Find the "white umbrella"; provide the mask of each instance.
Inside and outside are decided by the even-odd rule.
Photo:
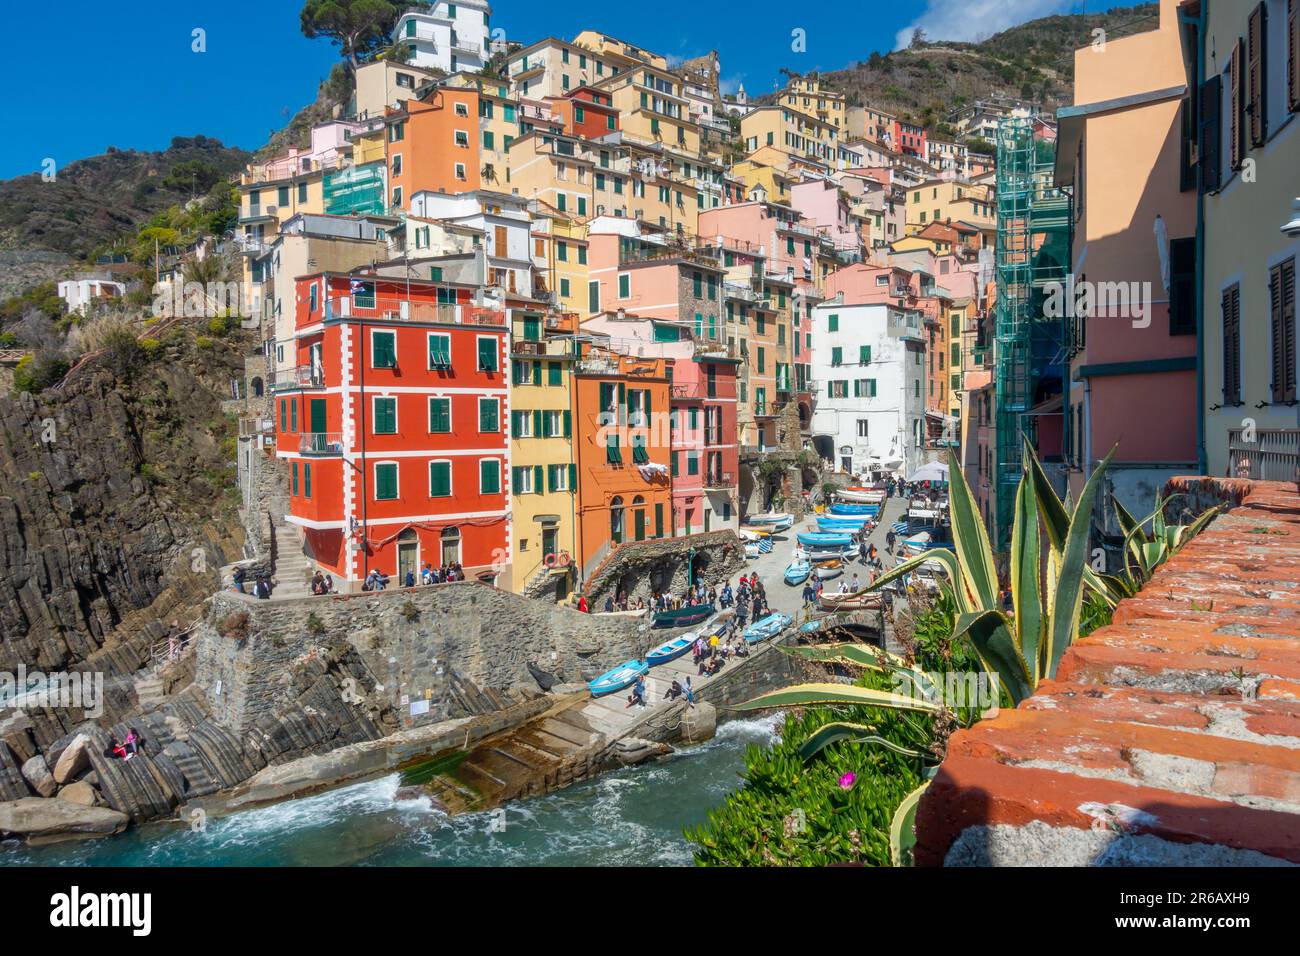
[[[907,478],[907,482],[916,483],[930,481],[948,481],[949,470],[947,465],[940,462],[928,462],[920,467],[911,475]]]

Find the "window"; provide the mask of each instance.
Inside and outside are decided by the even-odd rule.
[[[868,437],[869,425],[869,419],[857,419],[857,437],[864,438]]]
[[[480,494],[498,494],[501,490],[501,463],[500,459],[481,459],[479,468],[480,476]]]
[[[1223,290],[1221,302],[1223,334],[1223,405],[1228,406],[1241,405],[1240,330],[1240,284],[1234,284]]]
[[[493,433],[499,431],[499,398],[479,398],[479,433]]]
[[[618,275],[618,297],[621,299],[626,299],[630,297],[630,274],[624,273]]]
[[[398,475],[398,464],[394,462],[375,463],[374,474],[375,501],[396,500],[399,494]]]
[[[312,496],[312,467],[310,462],[303,462],[303,497],[310,499]]]
[[[375,308],[376,303],[375,292],[375,286],[373,282],[357,282],[354,286],[353,299],[353,303],[357,308],[371,309]]]
[[[828,316],[828,331],[833,332],[837,332],[839,329],[839,316],[836,314],[832,314]]]
[[[842,363],[842,347],[832,347],[831,352],[831,366],[840,366]]]
[[[1195,237],[1172,239],[1169,244],[1170,276],[1169,335],[1189,335],[1196,333],[1196,242]]]
[[[450,335],[431,332],[428,338],[429,369],[445,369],[451,367]]]
[[[454,106],[454,112],[456,116],[465,117],[469,115],[468,105],[464,103],[456,103]],[[468,145],[467,141],[465,145]]]
[[[1272,348],[1272,401],[1276,403],[1291,403],[1297,400],[1296,343],[1295,257],[1270,268],[1270,317]]]
[[[396,398],[376,396],[373,400],[373,434],[397,434],[397,417]]]
[[[533,469],[529,467],[513,467],[511,479],[512,491],[514,495],[530,494],[534,491],[533,482]]]
[[[298,463],[294,461],[291,465],[291,495],[295,497],[299,496],[299,476]]]
[[[371,335],[371,366],[376,369],[385,368],[397,368],[395,349],[395,332],[374,330]]]
[[[454,163],[454,174],[456,179],[463,181],[467,179],[467,173],[465,164],[461,163]]]
[[[477,367],[479,371],[488,371],[495,372],[498,368],[498,343],[496,337],[479,337],[477,341]]]
[[[452,493],[452,480],[451,461],[432,461],[429,465],[429,497],[450,497]]]
[[[443,434],[451,432],[451,398],[429,398],[429,432]]]

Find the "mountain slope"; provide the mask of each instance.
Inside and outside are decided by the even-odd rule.
[[[1155,27],[1159,9],[1153,2],[1103,13],[1052,16],[1024,23],[976,43],[944,41],[915,43],[910,48],[883,55],[874,53],[868,60],[843,69],[818,74],[826,88],[845,94],[849,105],[869,104],[929,127],[944,121],[951,110],[973,100],[999,95],[1032,100],[1051,110],[1071,101],[1074,51],[1093,42],[1093,29],[1103,29],[1110,40]],[[772,102],[776,93],[758,98],[762,102]]]

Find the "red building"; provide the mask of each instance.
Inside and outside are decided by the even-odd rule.
[[[925,159],[928,153],[927,132],[924,127],[895,119],[893,132],[894,140],[894,147],[900,152],[906,155]]]
[[[551,97],[546,100],[552,111],[561,117],[566,134],[590,140],[598,139],[619,130],[619,110],[613,106],[611,94],[582,85],[560,97]]]
[[[408,569],[459,562],[469,574],[500,568],[509,556],[507,513],[508,451],[505,313],[473,306],[472,287],[372,275],[323,273],[297,278],[295,341],[298,368],[293,387],[276,396],[277,455],[290,465],[291,522],[303,528],[308,556],[342,583],[360,581],[375,568],[400,580]]]

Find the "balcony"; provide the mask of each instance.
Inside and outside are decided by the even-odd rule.
[[[696,400],[702,398],[702,390],[699,382],[687,384],[674,384],[670,386],[670,398],[680,400]]]
[[[737,485],[736,473],[729,471],[710,471],[705,477],[704,486],[706,490],[723,490],[733,488]]]
[[[1290,482],[1300,480],[1300,429],[1255,429],[1255,441],[1246,441],[1243,436],[1244,428],[1228,429],[1228,445],[1230,464],[1229,473],[1231,477]]]
[[[291,368],[273,371],[270,391],[275,392],[308,389],[324,388],[323,371],[320,367],[304,366],[298,366]]]
[[[572,340],[563,338],[551,338],[539,341],[515,339],[511,344],[511,351],[513,355],[524,357],[549,358],[563,358],[573,355],[573,345]]]
[[[327,433],[301,433],[299,444],[299,453],[303,455],[324,457],[335,456],[343,456],[343,445],[341,433]]]
[[[470,305],[435,303],[401,299],[378,299],[353,296],[345,296],[325,300],[324,320],[353,319],[381,319],[386,322],[403,322],[472,325],[506,326],[506,312]]]

